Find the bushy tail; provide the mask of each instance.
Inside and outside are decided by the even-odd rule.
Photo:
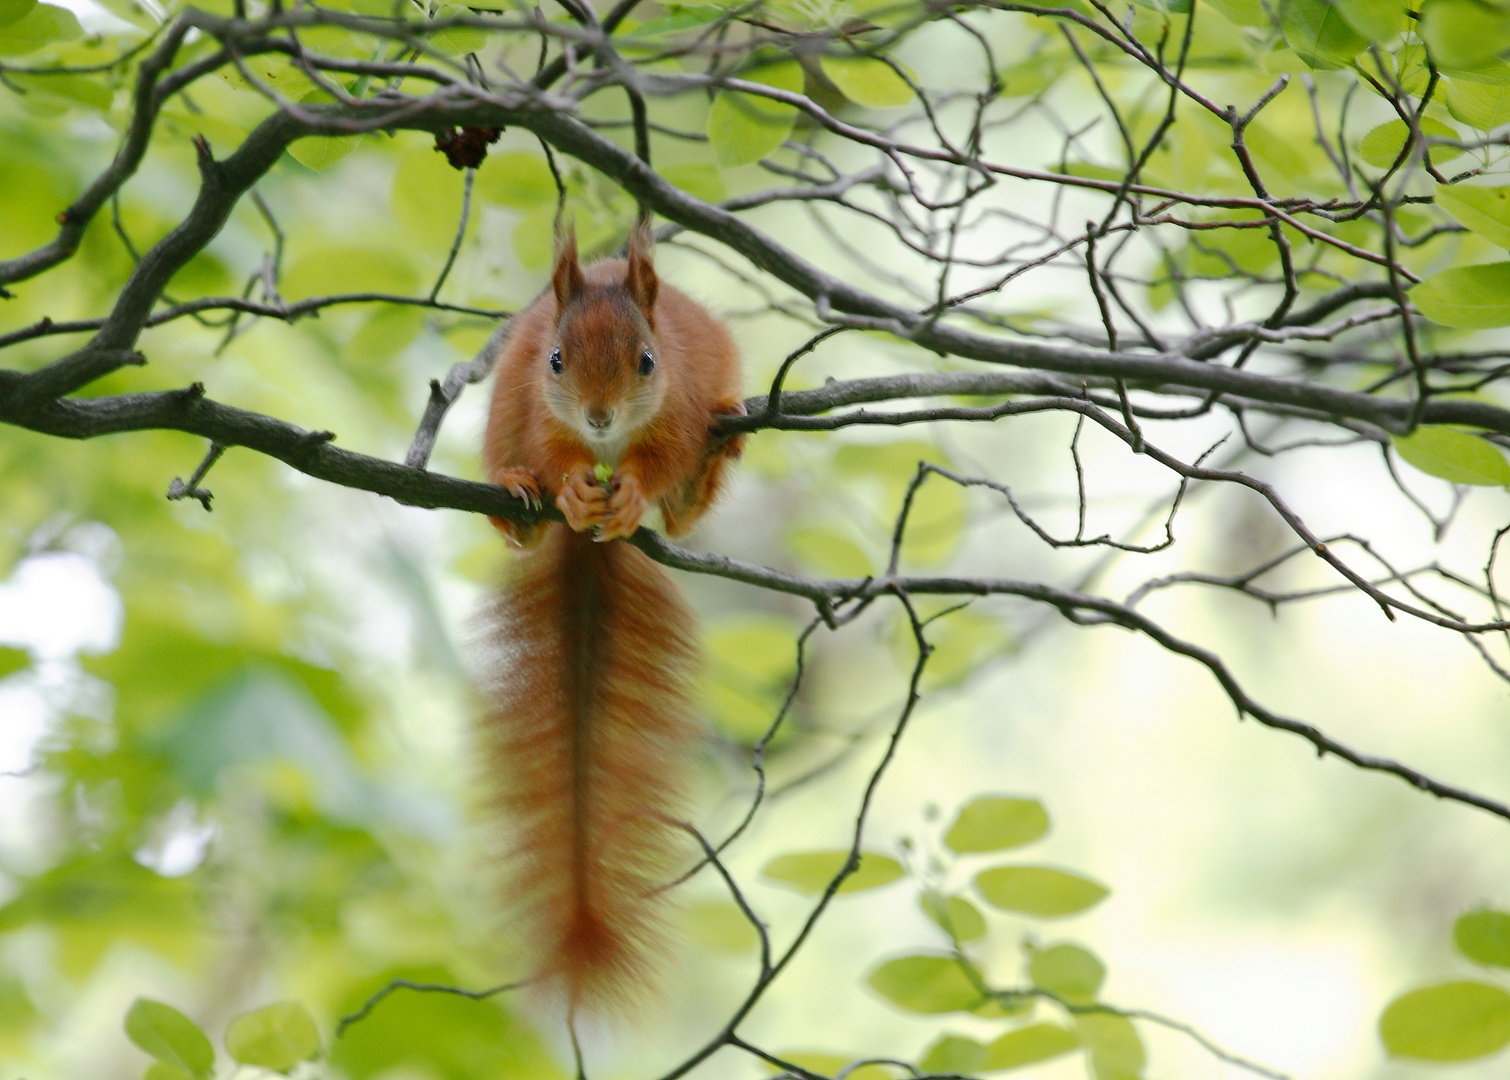
[[[665,954],[657,890],[669,880],[685,839],[675,823],[693,722],[691,700],[697,653],[694,617],[666,574],[626,542],[594,543],[589,536],[552,525],[538,547],[520,556],[515,573],[493,601],[488,629],[490,701],[482,738],[494,806],[504,831],[509,908],[539,974],[563,992],[572,1010],[623,1012],[654,980],[656,961]]]

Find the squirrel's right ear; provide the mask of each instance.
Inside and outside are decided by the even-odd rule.
[[[658,291],[658,279],[652,264],[654,240],[648,217],[641,217],[629,238],[626,278],[626,287],[652,327],[655,323],[655,310]]]
[[[563,234],[558,235],[555,263],[552,279],[558,317],[572,299],[583,291],[585,283],[579,261],[574,226],[569,225]]]

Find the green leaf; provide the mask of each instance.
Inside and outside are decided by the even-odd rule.
[[[301,94],[311,89],[308,75],[289,58],[278,54],[268,54],[252,57],[246,57],[240,67],[230,66],[222,67],[216,75],[234,88],[252,93],[258,93],[257,85],[270,85],[282,93],[292,95]]]
[[[764,736],[774,722],[779,705],[771,696],[748,693],[730,679],[713,678],[705,681],[702,690],[702,703],[710,718],[720,731],[746,745],[751,745]]]
[[[169,942],[194,942],[201,915],[194,900],[198,893],[186,878],[167,878],[137,863],[129,854],[112,845],[109,853],[75,849],[67,859],[41,874],[21,880],[25,887],[0,908],[0,935],[28,926],[46,927],[57,942],[60,970],[72,977],[85,977],[109,950],[130,941],[163,952]],[[153,784],[160,775],[152,766],[142,766],[136,784]]]
[[[929,623],[927,630],[928,639],[933,648],[924,672],[923,687],[925,691],[958,684],[973,674],[988,660],[1010,653],[1015,647],[1013,640],[993,616],[966,609],[953,612],[938,620]],[[904,648],[908,656],[915,647],[910,626],[903,625]],[[952,484],[947,488],[940,486],[937,490],[960,490]],[[919,494],[928,492],[926,486]],[[911,545],[904,545],[904,553]]]
[[[302,165],[317,172],[327,168],[354,150],[362,138],[359,134],[334,136],[310,136],[298,139],[289,145],[287,153]],[[317,88],[307,92],[300,97],[300,103],[310,104],[331,103],[335,99],[324,90]]]
[[[42,1018],[24,984],[20,979],[10,974],[0,974],[0,1047],[24,1037],[36,1029]]]
[[[934,475],[916,491],[907,522],[902,551],[903,558],[914,564],[931,565],[941,562],[953,555],[961,543],[968,518],[968,510],[964,488]],[[1005,637],[996,621],[974,613],[962,612],[965,617],[949,629],[966,636],[968,627],[980,626],[995,637],[1000,645],[1005,645]],[[938,656],[930,664],[940,669],[937,679],[944,666],[944,658]],[[966,664],[973,669],[974,663],[967,659]],[[945,624],[956,623],[952,616]]]
[[[705,706],[719,728],[749,744],[769,730],[796,666],[796,641],[801,628],[776,614],[750,613],[723,617],[710,624],[705,635],[708,662],[704,667],[703,695]]]
[[[1465,1061],[1495,1053],[1510,1043],[1510,994],[1496,986],[1470,981],[1459,981],[1427,987],[1405,993],[1389,1004],[1381,1016],[1378,1029],[1390,1055],[1440,1062]]]
[[[450,166],[444,157],[429,146],[418,146],[399,156],[389,197],[393,216],[410,230],[416,238],[433,248],[440,244],[449,245],[456,233],[462,208],[465,175]]]
[[[1391,40],[1407,27],[1406,4],[1400,0],[1332,0],[1333,4],[1353,28],[1366,38],[1376,42]]]
[[[1046,89],[1056,81],[1064,67],[1063,59],[1057,55],[1040,53],[1001,70],[998,75],[1004,97],[1032,97]]]
[[[796,668],[796,641],[801,629],[788,619],[772,614],[754,612],[720,619],[709,626],[705,648],[715,662],[737,668],[755,682],[762,684],[784,684]]]
[[[194,1080],[190,1075],[182,1070],[166,1064],[160,1061],[153,1061],[143,1075],[143,1080]]]
[[[161,130],[172,131],[179,137],[189,139],[196,135],[202,135],[216,152],[237,147],[245,139],[247,129],[220,116],[193,112],[179,99],[171,99],[160,114],[166,123]]]
[[[862,578],[875,574],[870,557],[860,545],[839,529],[817,524],[798,525],[784,534],[786,548],[801,562],[822,573],[841,578]]]
[[[979,1071],[986,1058],[986,1046],[971,1038],[945,1033],[935,1040],[925,1051],[917,1063],[918,1069],[925,1073],[967,1075]]]
[[[808,895],[816,895],[825,891],[849,858],[849,851],[832,850],[791,853],[775,857],[762,866],[762,876]],[[858,868],[845,879],[836,891],[843,893],[862,891],[887,885],[903,876],[903,868],[895,859],[872,852],[861,852]]]
[[[554,247],[554,212],[550,206],[540,206],[521,217],[512,231],[511,240],[514,251],[522,266],[528,269],[537,270],[551,265]]]
[[[83,31],[74,14],[67,9],[44,3],[39,3],[17,19],[0,28],[0,55],[25,55],[52,43],[81,38]]]
[[[0,646],[0,679],[3,679],[19,671],[26,670],[30,665],[30,655],[28,651],[7,646]]]
[[[917,489],[908,519],[902,554],[905,559],[914,564],[932,564],[948,558],[958,547],[969,516],[964,491],[958,484],[933,476]],[[948,466],[948,458],[930,443],[919,440],[901,440],[884,443],[858,443],[839,446],[832,459],[839,474],[881,482],[889,520],[913,480],[920,460]],[[968,637],[969,627],[981,617],[971,614],[956,629]],[[940,658],[929,665],[942,670],[949,661]],[[939,643],[953,631],[945,625]],[[965,658],[966,667],[974,667],[973,658]],[[999,634],[999,629],[993,625],[990,632]],[[951,678],[965,673],[950,672]]]
[[[1243,273],[1260,274],[1278,259],[1278,250],[1268,230],[1251,228],[1219,228],[1192,234],[1184,253],[1189,272],[1196,276],[1223,279],[1231,274],[1234,266]]]
[[[214,1050],[207,1036],[193,1021],[172,1006],[148,998],[136,998],[125,1017],[125,1030],[131,1042],[154,1058],[199,1080],[208,1080],[212,1073],[214,1061]]]
[[[175,777],[194,791],[208,794],[224,769],[261,763],[277,770],[283,797],[300,803],[315,796],[326,812],[350,820],[370,821],[381,809],[328,711],[291,672],[272,667],[258,667],[239,671],[206,694],[178,716],[176,724],[158,734],[157,748],[172,765]],[[314,776],[320,783],[312,789],[307,785]]]
[[[1430,70],[1424,45],[1410,45],[1401,48],[1394,55],[1397,78],[1403,91],[1418,96],[1424,92],[1430,80]]]
[[[1325,0],[1286,0],[1281,9],[1281,28],[1286,40],[1299,57],[1310,67],[1327,70],[1343,67],[1370,43],[1357,32],[1339,10]]]
[[[1081,1043],[1088,1051],[1094,1080],[1133,1080],[1141,1076],[1146,1062],[1146,1052],[1134,1025],[1126,1017],[1105,1013],[1084,1013],[1075,1017],[1075,1029]]]
[[[732,954],[744,954],[755,948],[759,942],[757,931],[735,903],[724,900],[704,900],[687,905],[684,917],[688,935],[695,943],[710,951]]]
[[[1049,867],[1035,866],[1002,866],[983,871],[975,877],[975,885],[987,902],[998,909],[1044,918],[1065,917],[1089,909],[1109,895],[1108,888],[1084,877]]]
[[[718,202],[725,198],[727,193],[721,173],[714,165],[702,163],[690,163],[663,167],[658,170],[663,179],[689,194],[705,202]]]
[[[1488,131],[1510,121],[1510,86],[1488,84],[1462,79],[1450,79],[1447,88],[1447,107],[1453,118],[1478,130]]]
[[[727,9],[721,6],[702,4],[672,4],[670,13],[653,17],[636,26],[628,33],[621,32],[617,39],[630,46],[653,38],[663,37],[683,31],[699,28],[715,21],[726,14]]]
[[[475,190],[484,200],[519,210],[531,209],[540,206],[554,206],[559,195],[547,162],[541,155],[524,151],[503,151],[489,154],[477,171],[474,180]]]
[[[1496,5],[1475,0],[1430,0],[1422,6],[1418,29],[1436,63],[1443,68],[1473,68],[1491,60],[1510,44],[1510,12]]]
[[[1383,52],[1361,54],[1355,62],[1361,72],[1371,75],[1371,79],[1360,79],[1361,84],[1372,92],[1383,96],[1397,84],[1402,93],[1418,96],[1423,93],[1430,80],[1430,72],[1426,63],[1426,50],[1420,45],[1403,46],[1394,54]]]
[[[1263,57],[1263,66],[1265,71],[1274,74],[1289,74],[1296,75],[1309,73],[1312,69],[1292,48],[1277,48]]]
[[[872,477],[880,480],[886,485],[889,498],[898,500],[911,482],[920,462],[925,461],[946,466],[951,462],[931,443],[913,438],[879,443],[851,443],[840,446],[835,452],[833,459],[836,468],[843,476]]]
[[[1378,168],[1389,168],[1395,164],[1410,137],[1410,130],[1405,121],[1396,119],[1377,126],[1364,135],[1359,145],[1359,155],[1365,162]],[[1420,117],[1419,125],[1423,137],[1456,140],[1459,134],[1443,123],[1427,117]],[[1433,162],[1442,163],[1461,155],[1462,150],[1458,147],[1433,145],[1430,149]]]
[[[424,310],[411,306],[377,305],[348,341],[345,352],[356,363],[366,365],[391,359],[408,347],[424,328]]]
[[[1510,464],[1496,448],[1482,439],[1450,427],[1430,425],[1420,427],[1408,436],[1392,436],[1392,444],[1403,459],[1423,472],[1457,483],[1484,486],[1510,486]]]
[[[1024,846],[1041,838],[1049,832],[1050,820],[1046,810],[1040,800],[1002,796],[980,796],[962,808],[944,836],[944,843],[952,850],[961,854],[1003,850]]]
[[[224,263],[209,251],[199,251],[170,278],[169,288],[180,295],[199,296],[223,294],[234,289],[230,275]]]
[[[946,896],[928,889],[919,895],[920,905],[925,914],[954,940],[960,942],[976,941],[986,936],[988,928],[982,915],[977,908],[966,899],[956,896]]]
[[[32,11],[37,6],[37,0],[0,0],[0,28],[8,26],[20,20]]]
[[[1068,8],[1084,14],[1089,13],[1092,8],[1081,0],[1023,0],[1026,7],[1041,9],[1056,9]]]
[[[984,1001],[968,1011],[973,1015],[987,1019],[1002,1019],[1018,1017],[1032,1012],[1034,1005],[1034,998],[1026,995],[991,998]]]
[[[309,136],[297,140],[288,147],[288,154],[302,165],[317,172],[322,171],[351,152],[360,140],[360,135],[334,137],[322,136]]]
[[[325,1075],[346,1077],[352,1080],[375,1080],[379,1077],[424,1077],[430,1080],[565,1080],[565,1076],[532,1028],[493,1001],[469,1001],[448,995],[422,994],[394,994],[383,1000],[365,1022],[351,1026],[329,1049],[330,1069]],[[334,1011],[337,1015],[355,1010],[375,991],[394,977],[453,985],[465,978],[449,968],[428,967],[392,969],[374,972],[371,980],[342,980],[343,995]]]
[[[478,52],[485,48],[487,43],[487,32],[479,28],[452,26],[428,35],[428,42],[436,49],[448,55],[459,55]],[[445,4],[438,7],[433,17],[435,21],[473,15],[465,5]]]
[[[986,1000],[977,983],[955,957],[929,955],[914,955],[894,959],[883,963],[868,976],[867,983],[880,995],[904,1010],[926,1014],[934,1014],[969,1010]]]
[[[1432,276],[1411,288],[1409,295],[1412,302],[1431,320],[1442,325],[1470,329],[1480,329],[1510,325],[1510,262],[1499,262],[1448,269]]]
[[[915,96],[911,87],[892,67],[883,61],[872,57],[843,57],[823,56],[820,61],[823,72],[851,102],[871,108],[889,108],[908,104]]]
[[[776,1056],[808,1072],[821,1076],[836,1076],[854,1061],[855,1057],[829,1053],[794,1050],[779,1052]],[[893,1080],[893,1073],[881,1064],[866,1064],[849,1070],[846,1074],[846,1080]],[[762,1062],[763,1067],[770,1072],[784,1071],[769,1062]]]
[[[1072,1051],[1080,1047],[1080,1041],[1074,1033],[1058,1025],[1050,1023],[1039,1023],[1026,1026],[1006,1033],[988,1045],[981,1071],[986,1072],[1008,1070],[1045,1061]]]
[[[1050,992],[1071,1003],[1084,1004],[1094,1002],[1106,975],[1106,969],[1096,956],[1080,946],[1062,943],[1034,952],[1029,963],[1029,975],[1035,987]]]
[[[1126,170],[1083,161],[1068,161],[1055,167],[1053,171],[1064,175],[1097,180],[1120,181],[1126,176]]]
[[[284,295],[292,299],[341,291],[407,293],[418,285],[418,273],[408,255],[399,247],[322,245],[294,258],[281,283]]]
[[[1456,921],[1453,934],[1456,946],[1466,957],[1478,963],[1502,967],[1510,967],[1510,913],[1489,909],[1481,909],[1464,914]]]
[[[225,1036],[225,1045],[230,1056],[240,1064],[260,1067],[286,1074],[300,1063],[316,1056],[320,1049],[320,1040],[314,1019],[302,1003],[281,1002],[240,1014],[231,1020]]]
[[[1260,0],[1203,0],[1203,2],[1222,14],[1227,20],[1238,26],[1269,28],[1273,23]]]
[[[1490,57],[1471,67],[1445,67],[1440,69],[1442,73],[1455,80],[1463,80],[1496,86],[1510,86],[1510,63],[1496,57]]]
[[[1231,274],[1234,266],[1244,273],[1261,274],[1278,259],[1278,250],[1267,228],[1219,228],[1193,233],[1183,254],[1190,274],[1222,280]]]
[[[1502,247],[1510,248],[1510,187],[1489,187],[1462,185],[1439,185],[1436,190],[1435,203],[1471,231]]]
[[[367,59],[372,56],[371,47],[366,40],[347,28],[328,24],[324,25],[318,24],[301,29],[300,34],[301,43],[307,48],[311,48],[323,54],[353,59]],[[216,0],[211,8],[216,14],[231,15],[233,5],[222,0]],[[381,14],[391,16],[392,10],[391,6]],[[350,3],[350,0],[337,0],[341,3]],[[373,0],[362,0],[369,4]],[[355,9],[356,5],[352,2],[351,7]]]
[[[781,146],[792,129],[797,113],[796,107],[746,93],[724,90],[718,93],[709,114],[708,132],[718,163],[726,168],[759,161]],[[741,79],[800,94],[803,88],[802,69],[796,61],[786,60],[740,72]]]

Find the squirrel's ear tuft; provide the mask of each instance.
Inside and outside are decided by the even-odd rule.
[[[557,317],[575,297],[584,290],[585,284],[578,257],[578,252],[574,226],[569,224],[563,233],[558,234],[552,284],[556,302]]]
[[[654,325],[654,312],[658,289],[658,279],[652,264],[653,252],[653,241],[648,218],[642,218],[630,236],[628,251],[628,264],[626,278],[626,287],[650,324]]]

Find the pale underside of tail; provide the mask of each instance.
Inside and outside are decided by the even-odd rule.
[[[672,583],[643,553],[623,542],[602,544],[555,524],[538,547],[519,556],[519,564],[488,612],[489,712],[480,731],[493,808],[502,831],[507,909],[537,975],[565,998],[572,1011],[623,1012],[648,998],[666,950],[664,898],[660,892],[684,859],[688,838],[678,823],[689,749],[694,733],[692,696],[698,657],[694,618]]]

